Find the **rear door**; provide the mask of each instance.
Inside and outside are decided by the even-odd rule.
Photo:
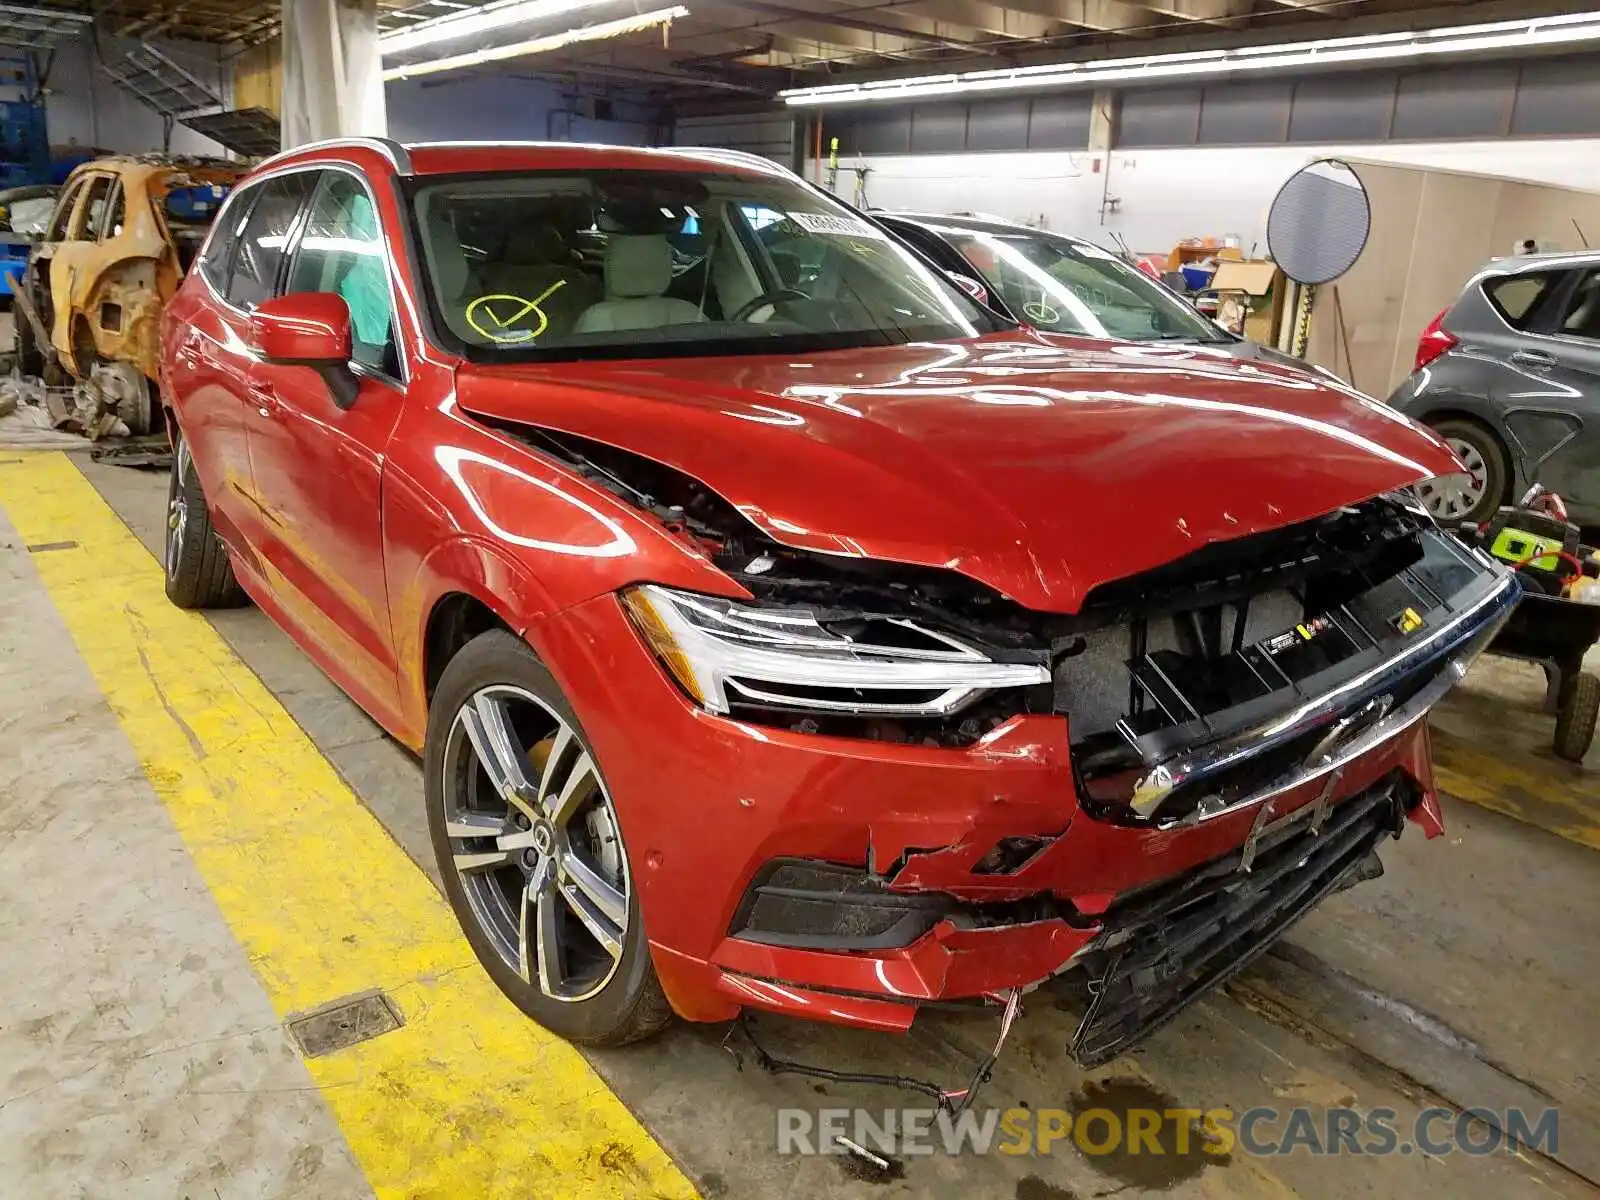
[[[46,340],[53,343],[54,307],[51,283],[54,257],[67,236],[77,207],[88,185],[88,175],[80,175],[72,179],[58,198],[53,214],[47,227],[30,255],[26,289],[46,332]],[[21,321],[25,319],[19,312],[17,319]]]
[[[86,176],[64,226],[60,228],[60,240],[51,254],[48,277],[52,312],[49,324],[51,340],[66,365],[81,377],[86,374],[93,362],[77,362],[75,339],[73,296],[80,290],[78,280],[91,269],[91,260],[97,253],[101,227],[109,211],[116,180],[110,173],[96,172]],[[92,338],[76,338],[87,343],[81,348],[83,357],[93,358]]]
[[[358,380],[358,395],[347,409],[336,404],[322,375],[307,367],[253,362],[246,379],[259,410],[250,427],[250,451],[255,487],[263,518],[260,547],[263,570],[290,629],[322,652],[337,680],[372,712],[394,713],[397,691],[382,554],[380,492],[383,457],[406,396],[406,367],[399,337],[380,213],[366,180],[344,169],[322,171],[286,275],[285,292],[324,292],[342,296],[352,314],[352,369]]]
[[[1587,524],[1600,522],[1600,266],[1574,271],[1536,330],[1509,357],[1519,380],[1516,395],[1507,397],[1506,424],[1523,446],[1530,467],[1529,474],[1565,499],[1574,518]]]

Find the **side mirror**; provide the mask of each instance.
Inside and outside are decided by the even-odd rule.
[[[981,304],[989,305],[989,298],[987,288],[979,281],[962,273],[952,270],[945,271],[947,279],[974,300]]]
[[[256,307],[249,318],[249,340],[258,357],[266,363],[309,367],[323,376],[338,407],[346,410],[354,403],[359,383],[349,368],[352,351],[351,318],[345,299],[332,293],[300,292],[269,299]]]

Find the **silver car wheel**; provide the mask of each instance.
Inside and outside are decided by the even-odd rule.
[[[475,920],[504,963],[552,999],[574,1003],[594,996],[610,982],[620,964],[628,927],[630,879],[614,808],[590,754],[565,720],[531,692],[509,685],[494,685],[479,690],[457,712],[444,749],[443,813],[454,867]]]
[[[1466,468],[1466,472],[1437,477],[1417,485],[1416,492],[1431,514],[1439,521],[1455,521],[1463,518],[1477,507],[1484,495],[1487,479],[1487,466],[1478,448],[1466,440],[1450,437],[1445,440]]]
[[[180,437],[175,451],[169,495],[169,509],[165,547],[165,568],[169,576],[175,576],[178,570],[188,530],[188,504],[186,487],[189,472],[192,468],[187,442]]]

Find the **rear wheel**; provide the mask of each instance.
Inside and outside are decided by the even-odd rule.
[[[1556,754],[1567,761],[1581,762],[1592,744],[1597,722],[1600,718],[1600,678],[1586,672],[1581,672],[1572,678],[1562,700],[1557,719],[1553,747]]]
[[[1417,486],[1417,494],[1435,518],[1444,523],[1485,523],[1502,504],[1507,493],[1509,473],[1506,455],[1494,435],[1483,425],[1471,420],[1449,419],[1429,423],[1466,467],[1466,471],[1426,481]]]
[[[43,374],[44,366],[44,357],[35,337],[32,324],[18,306],[14,304],[13,308],[16,366],[18,373],[25,376],[39,376]]]
[[[237,583],[223,545],[213,529],[205,499],[186,440],[175,429],[173,461],[169,481],[168,517],[164,550],[166,595],[178,608],[191,609],[240,606],[248,599]]]
[[[613,802],[573,712],[548,671],[522,640],[496,629],[469,642],[445,668],[431,705],[425,750],[425,785],[430,832],[448,897],[479,960],[500,988],[530,1017],[566,1038],[585,1044],[621,1044],[656,1033],[671,1016],[649,957],[633,874]]]

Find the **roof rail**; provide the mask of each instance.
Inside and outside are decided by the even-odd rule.
[[[750,152],[724,148],[681,145],[654,147],[630,146],[605,143],[585,143],[542,140],[439,140],[413,143],[413,148],[421,149],[478,148],[518,148],[563,150],[582,149],[616,150],[672,156],[693,156],[750,166],[770,172],[794,176],[792,169],[772,159]]]
[[[791,168],[773,159],[752,152],[727,148],[691,146],[674,146],[667,148],[673,151],[739,164],[751,166],[792,176],[796,174]]]
[[[264,166],[306,151],[343,147],[356,147],[374,150],[384,155],[390,162],[398,175],[409,175],[413,173],[411,160],[406,147],[395,140],[385,137],[342,137],[307,143],[285,150],[264,160],[257,166]]]

